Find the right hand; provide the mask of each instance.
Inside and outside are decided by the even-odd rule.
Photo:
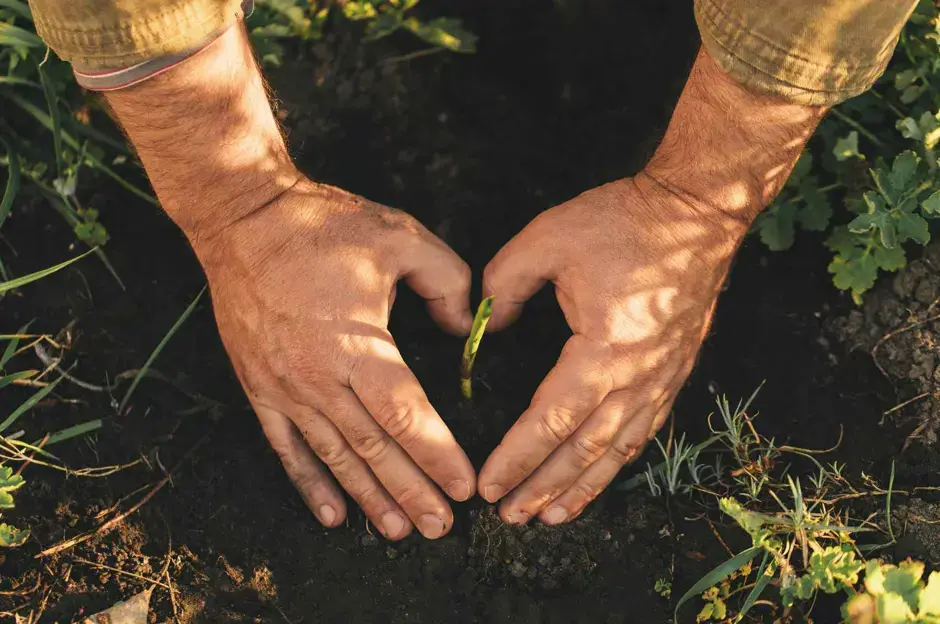
[[[347,514],[345,500],[324,465],[385,537],[397,541],[417,527],[427,539],[445,535],[453,525],[453,514],[439,487],[455,500],[467,500],[476,489],[474,468],[405,364],[386,326],[400,278],[425,299],[432,317],[449,333],[468,334],[472,320],[469,310],[470,268],[446,245],[410,216],[335,188],[303,180],[275,200],[207,238],[196,237],[192,242],[207,274],[220,335],[266,435],[300,494],[321,523],[331,528],[343,522]]]

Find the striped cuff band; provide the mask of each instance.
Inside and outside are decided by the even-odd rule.
[[[129,67],[95,72],[85,72],[73,66],[73,72],[79,85],[89,90],[102,92],[120,90],[140,83],[167,71],[191,57],[206,49],[233,26],[228,26],[213,33],[203,42],[193,48],[175,54],[163,56],[145,61]],[[249,17],[253,10],[253,0],[244,0],[242,4],[242,12],[244,17]]]

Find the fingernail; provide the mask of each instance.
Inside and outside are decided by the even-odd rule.
[[[327,526],[332,526],[334,521],[336,517],[336,513],[334,509],[329,505],[324,504],[319,507],[319,517],[322,523]]]
[[[489,485],[484,487],[483,496],[488,502],[493,503],[497,502],[506,492],[504,487],[497,485]]]
[[[548,508],[542,517],[542,520],[545,524],[552,525],[563,523],[567,520],[568,516],[567,510],[561,506],[555,505]]]
[[[435,539],[440,537],[444,531],[444,523],[439,517],[432,514],[425,514],[419,518],[418,527],[423,536],[429,539]]]
[[[521,525],[525,524],[530,520],[531,516],[524,512],[516,512],[518,513],[508,515],[508,523]]]
[[[455,480],[448,485],[445,489],[449,496],[456,501],[465,501],[471,496],[471,489],[469,483],[464,480]]]
[[[387,538],[395,538],[399,536],[403,530],[405,523],[404,519],[398,512],[387,512],[382,517],[382,527]]]

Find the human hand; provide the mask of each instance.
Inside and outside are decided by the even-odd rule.
[[[410,216],[335,188],[303,180],[279,198],[208,238],[194,239],[194,247],[207,273],[220,334],[241,382],[269,440],[308,506],[325,526],[338,526],[347,515],[344,500],[323,464],[386,537],[397,540],[410,533],[414,524],[426,538],[439,538],[453,526],[453,514],[435,482],[455,500],[469,499],[475,488],[475,474],[471,464],[405,364],[386,326],[399,278],[427,300],[430,314],[445,329],[458,335],[468,332],[472,320],[469,311],[469,267],[450,249]]]
[[[489,326],[497,330],[511,323],[521,311],[523,303],[547,281],[554,282],[557,299],[573,332],[554,368],[539,387],[531,403],[484,465],[479,477],[480,492],[486,500],[502,499],[500,513],[506,522],[523,523],[538,515],[543,522],[554,524],[573,519],[596,497],[661,427],[695,360],[735,247],[746,232],[746,225],[726,215],[698,212],[646,175],[601,186],[538,216],[494,257],[484,273],[484,294],[496,296]]]
[[[494,257],[484,272],[484,296],[495,295],[489,329],[500,330],[519,316],[524,302],[548,281],[554,282],[557,299],[573,332],[558,361],[534,395],[531,403],[487,460],[478,477],[478,490],[488,502],[500,501],[500,516],[509,523],[524,523],[536,515],[548,525],[576,518],[661,427],[679,390],[692,369],[732,257],[754,218],[778,191],[825,110],[801,106],[748,90],[735,82],[702,51],[697,60],[658,151],[641,174],[597,188],[538,216]]]

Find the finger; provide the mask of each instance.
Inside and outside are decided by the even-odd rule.
[[[368,464],[375,476],[426,538],[435,539],[447,533],[453,525],[453,516],[448,504],[434,484],[397,443],[376,421],[369,413],[351,389],[344,388],[331,399],[327,408],[335,424],[355,453]]]
[[[538,518],[547,524],[556,524],[573,519],[580,515],[586,506],[598,496],[613,480],[624,466],[638,457],[654,431],[654,423],[664,421],[672,407],[673,401],[671,397],[654,417],[637,418],[631,419],[617,437],[608,451],[582,474],[571,487],[545,508]]]
[[[494,296],[492,314],[488,324],[488,329],[495,331],[501,330],[513,322],[521,313],[525,302],[541,289],[547,281],[553,280],[557,275],[556,259],[558,255],[542,241],[548,240],[542,234],[537,219],[506,244],[486,266],[483,276],[483,297]]]
[[[606,348],[575,334],[567,343],[556,365],[541,384],[530,406],[509,431],[484,464],[478,479],[478,488],[483,498],[494,503],[529,476],[551,453],[571,435],[612,390],[611,377],[603,364],[606,360]]]
[[[403,360],[390,337],[387,341],[379,339],[372,340],[369,354],[363,358],[350,379],[350,386],[365,408],[388,435],[398,443],[415,463],[454,500],[466,501],[476,489],[476,475],[471,463],[449,429],[429,402],[418,381]]]
[[[615,391],[608,395],[577,431],[555,450],[536,470],[529,478],[502,500],[499,513],[507,522],[511,518],[531,518],[537,515],[551,502],[573,485],[582,474],[611,448],[615,439],[633,414],[630,404],[630,393],[626,391]],[[639,413],[635,417],[650,420],[649,415],[658,409],[659,405],[649,405],[645,408],[646,414]],[[552,525],[568,518],[553,518]],[[623,457],[624,464],[630,458]]]
[[[355,453],[339,431],[322,413],[310,407],[294,404],[291,408],[293,420],[307,443],[327,466],[340,484],[357,503],[372,522],[388,539],[399,540],[411,533],[413,526],[404,512],[378,480],[364,460]]]
[[[277,454],[289,478],[304,500],[306,504],[324,526],[335,527],[342,523],[346,516],[346,503],[341,493],[321,463],[314,456],[312,451],[290,419],[277,411],[257,405],[255,409],[264,432],[270,444]]]
[[[400,267],[401,275],[412,289],[420,296],[425,299],[430,316],[443,330],[456,335],[467,335],[472,325],[473,316],[470,311],[471,269],[454,251],[428,231],[423,230],[424,237],[405,244]]]

